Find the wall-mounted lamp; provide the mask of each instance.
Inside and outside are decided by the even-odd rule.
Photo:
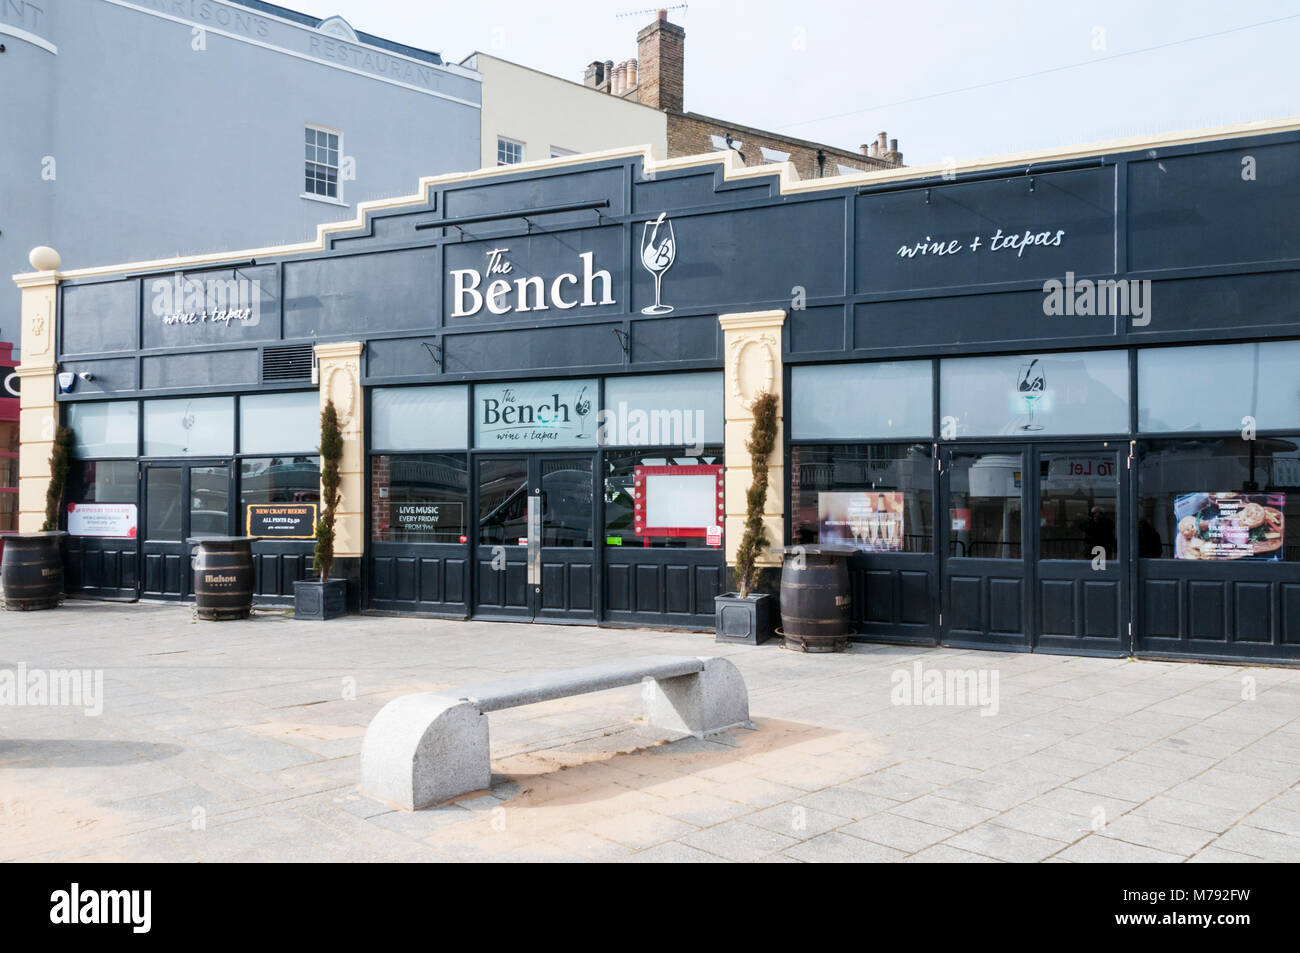
[[[87,383],[93,382],[96,379],[92,373],[83,371],[78,374],[78,377],[83,381]]]

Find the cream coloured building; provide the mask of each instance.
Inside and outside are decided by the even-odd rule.
[[[609,95],[578,83],[515,64],[477,51],[460,64],[482,74],[481,161],[483,168],[550,159],[573,154],[601,151],[612,148],[648,144],[656,158],[667,157],[667,114],[637,101]]]

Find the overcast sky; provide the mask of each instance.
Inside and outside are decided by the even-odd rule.
[[[915,0],[885,3],[838,0],[691,0],[688,10],[672,9],[669,18],[687,29],[686,109],[853,149],[883,130],[898,139],[907,164],[984,155],[1300,114],[1300,2],[1275,0],[1105,0],[1091,3]],[[279,0],[314,16],[343,15],[355,28],[440,52],[453,63],[477,49],[580,82],[585,64],[596,59],[620,61],[636,54],[635,33],[655,17],[647,0],[477,0],[473,3],[415,0]],[[1000,83],[1049,69],[1055,72]]]

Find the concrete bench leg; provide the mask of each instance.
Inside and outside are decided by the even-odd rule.
[[[747,690],[741,673],[731,662],[720,658],[701,658],[704,668],[701,673],[654,681],[648,686],[647,715],[650,724],[668,730],[689,732],[699,738],[737,726],[750,727]]]
[[[400,697],[388,703],[371,722],[364,737],[361,758],[363,794],[406,810],[417,810],[490,786],[490,761],[488,719],[474,704],[432,694],[417,694]]]

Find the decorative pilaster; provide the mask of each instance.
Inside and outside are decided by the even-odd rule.
[[[753,423],[752,402],[760,392],[769,391],[783,401],[783,371],[781,331],[786,315],[783,310],[722,315],[719,319],[724,335],[725,381],[725,490],[726,516],[725,536],[727,564],[733,565],[744,530],[747,492],[752,480],[751,460],[746,446]],[[784,545],[784,441],[783,424],[779,424],[777,438],[770,462],[768,491],[764,520],[772,546]],[[779,566],[782,560],[766,549],[757,561],[762,566]]]
[[[360,378],[360,363],[363,346],[359,341],[316,345],[315,352],[319,363],[320,403],[322,411],[328,401],[332,400],[338,413],[344,444],[340,478],[341,500],[337,514],[335,555],[341,558],[354,558],[363,556],[365,533],[365,512],[364,401]]]
[[[45,518],[46,494],[50,478],[49,463],[59,418],[56,396],[57,287],[60,281],[60,258],[51,248],[39,247],[30,252],[29,260],[37,272],[14,276],[14,280],[21,291],[20,364],[17,371],[20,380],[19,533],[40,532]]]

